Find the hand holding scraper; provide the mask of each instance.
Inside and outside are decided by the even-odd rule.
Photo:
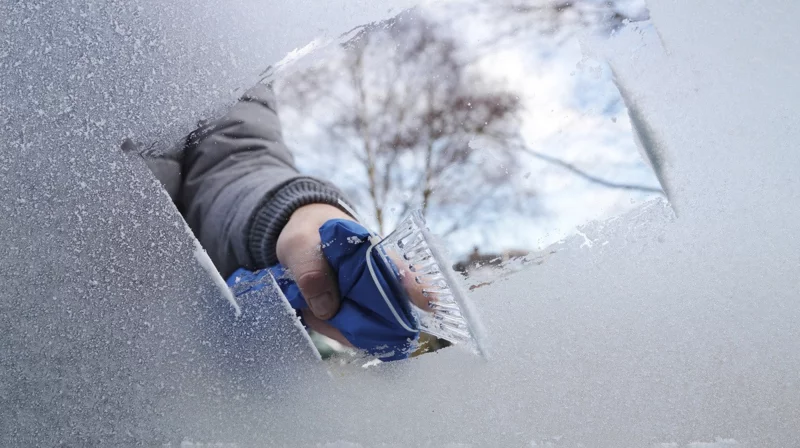
[[[314,302],[305,299],[294,277],[284,265],[280,264],[258,272],[239,270],[231,278],[232,285],[238,282],[276,282],[292,307],[299,312],[305,325],[344,343],[366,351],[384,361],[404,359],[416,348],[416,341],[420,331],[445,339],[454,344],[465,344],[477,351],[482,351],[464,296],[436,247],[420,213],[416,212],[400,223],[393,233],[383,240],[360,224],[350,219],[330,219],[319,227],[322,254],[330,267],[338,285],[341,302],[340,308],[325,320],[310,312],[309,305],[314,306]]]
[[[266,287],[275,292],[279,289],[302,318],[305,325],[388,361],[407,357],[421,331],[457,344],[466,343],[481,351],[476,324],[454,277],[418,213],[410,215],[392,234],[382,240],[353,219],[357,216],[346,204],[342,193],[331,183],[300,173],[294,165],[293,156],[283,140],[275,96],[268,85],[259,84],[248,90],[222,117],[206,122],[180,142],[176,151],[157,155],[138,150],[132,141],[122,145],[125,153],[141,156],[164,187],[199,243],[195,256],[213,279],[229,278],[227,284],[239,297]],[[222,287],[237,316],[243,313],[229,289]]]

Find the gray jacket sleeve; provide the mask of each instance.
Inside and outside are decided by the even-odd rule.
[[[337,206],[342,194],[333,186],[320,180],[300,175],[295,167],[293,157],[283,141],[280,123],[276,112],[275,97],[269,87],[260,84],[245,93],[224,117],[199,129],[189,136],[182,164],[182,183],[179,195],[179,202],[187,222],[223,276],[227,277],[238,268],[261,269],[277,263],[275,248],[277,238],[292,213],[301,206],[313,203],[325,203]]]

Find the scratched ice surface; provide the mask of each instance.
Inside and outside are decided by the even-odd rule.
[[[194,247],[181,222],[152,182],[143,179],[143,167],[125,165],[112,149],[126,125],[135,133],[156,129],[159,119],[172,117],[162,105],[141,105],[142,99],[168,101],[167,96],[141,93],[148,81],[152,89],[171,89],[172,70],[195,80],[186,57],[167,69],[175,50],[150,50],[165,72],[149,70],[127,77],[115,72],[129,63],[105,59],[96,72],[107,89],[86,89],[101,83],[89,77],[97,54],[110,39],[124,39],[127,31],[144,37],[169,32],[187,40],[205,12],[162,5],[166,17],[197,14],[197,20],[170,21],[160,15],[123,14],[122,37],[112,25],[118,6],[76,6],[40,17],[38,23],[1,28],[3,150],[0,161],[2,279],[0,326],[0,439],[3,445],[161,443],[165,441],[238,443],[240,446],[790,446],[800,439],[800,320],[797,202],[800,198],[800,87],[793,80],[800,63],[794,19],[800,7],[791,0],[778,0],[755,7],[739,0],[721,9],[716,1],[653,0],[649,4],[653,23],[631,26],[610,42],[585,42],[586,51],[608,58],[629,107],[643,153],[649,155],[671,203],[651,202],[621,217],[586,227],[542,263],[476,291],[472,298],[483,317],[492,355],[486,361],[458,349],[447,349],[409,362],[365,368],[320,363],[303,344],[307,342],[275,300],[269,309],[275,312],[234,325],[223,317],[229,308],[193,256]],[[0,6],[3,19],[20,20],[45,13],[25,9],[33,3]],[[279,35],[273,59],[316,33],[309,25],[307,35]],[[175,96],[175,120],[190,120],[196,104],[190,94]],[[56,62],[49,65],[36,62],[49,43]],[[349,2],[349,10],[367,14],[367,3]],[[85,54],[69,48],[83,39]],[[212,44],[208,58],[222,60]]]
[[[189,436],[204,440],[227,439],[252,432],[288,439],[296,433],[300,410],[289,397],[306,382],[324,382],[328,376],[281,303],[272,301],[265,316],[246,316],[234,326],[229,305],[199,261],[195,245],[179,215],[144,168],[125,159],[118,148],[124,138],[169,144],[193,128],[197,120],[228,104],[287,53],[315,39],[332,39],[363,23],[386,18],[409,2],[284,1],[64,1],[54,2],[20,1],[0,2],[0,300],[0,446],[109,446],[179,442]]]

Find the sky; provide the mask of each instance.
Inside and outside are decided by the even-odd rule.
[[[642,158],[635,144],[629,119],[610,76],[610,70],[601,63],[583,57],[577,40],[571,40],[552,53],[526,52],[524,46],[510,47],[485,59],[486,72],[505,79],[524,98],[526,109],[523,120],[522,133],[529,147],[539,152],[561,159],[601,178],[617,182],[633,183],[657,187],[658,183],[652,171]],[[637,202],[645,200],[652,195],[603,187],[581,178],[558,166],[528,157],[526,173],[531,173],[527,180],[535,186],[546,215],[524,222],[499,223],[508,228],[492,241],[495,251],[521,244],[526,248],[547,246],[574,232],[575,227],[595,219],[604,219],[621,213]],[[527,236],[520,240],[519,231]]]
[[[524,105],[520,131],[529,148],[572,164],[596,176],[610,181],[658,187],[656,177],[641,156],[635,144],[627,112],[605,64],[584,55],[577,37],[558,43],[554,38],[532,32],[498,43],[479,60],[478,67],[488,77],[519,95]],[[575,232],[576,228],[593,220],[613,217],[654,196],[654,194],[608,188],[591,183],[560,167],[528,156],[523,156],[523,168],[515,181],[535,188],[542,213],[528,217],[499,216],[489,225],[479,229],[471,228],[454,233],[446,241],[453,259],[461,259],[477,245],[484,252],[500,253],[505,250],[539,250]],[[496,27],[474,15],[454,15],[452,6],[464,0],[451,0],[424,8],[430,15],[447,22],[456,38],[468,48],[477,49],[497,33]],[[319,160],[314,133],[301,116],[283,116],[287,141],[295,147],[299,167],[313,172]],[[343,183],[357,175],[358,166],[350,165],[335,176],[334,182]]]

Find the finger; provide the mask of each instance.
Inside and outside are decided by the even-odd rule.
[[[302,313],[304,321],[309,328],[342,344],[349,347],[354,347],[337,328],[334,327],[328,322],[317,317],[307,310],[303,310]]]
[[[422,278],[418,277],[415,273],[411,271],[408,265],[400,255],[391,251],[388,255],[398,269],[401,283],[412,303],[421,309],[429,312],[431,311],[430,302],[435,299],[432,296],[426,295],[425,291],[428,287]]]
[[[421,281],[411,271],[401,271],[401,282],[413,304],[425,311],[433,311],[430,305],[432,301],[435,301],[435,297],[424,291],[430,287],[423,280]]]

